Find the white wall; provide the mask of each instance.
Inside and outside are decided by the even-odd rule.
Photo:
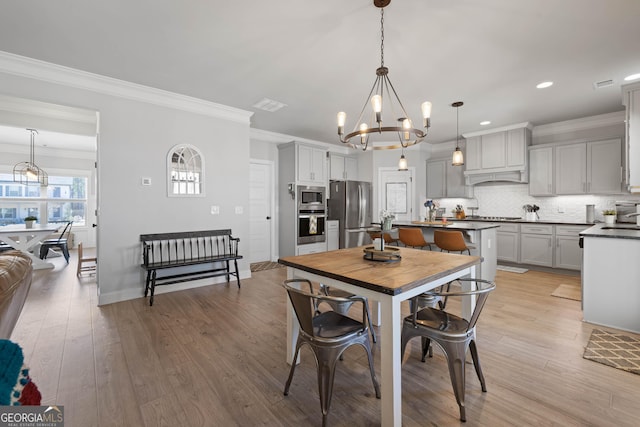
[[[141,268],[139,234],[208,229],[231,228],[235,237],[241,238],[240,252],[249,254],[248,242],[249,176],[249,113],[231,109],[226,110],[221,106],[96,76],[88,76],[43,63],[17,58],[20,67],[13,67],[9,60],[0,63],[0,93],[8,95],[99,111],[100,131],[98,149],[98,191],[99,205],[97,254],[99,259],[99,303],[103,304],[142,296],[144,283]],[[170,148],[179,143],[194,144],[205,157],[205,198],[168,198],[166,190],[166,156]],[[239,265],[243,278],[250,275],[248,261],[244,260]],[[211,216],[210,205],[220,205],[220,216]],[[150,177],[153,185],[142,187],[141,177]],[[244,215],[234,214],[236,205],[244,208]]]

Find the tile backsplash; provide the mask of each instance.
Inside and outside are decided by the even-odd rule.
[[[538,213],[540,220],[575,222],[586,222],[586,204],[595,204],[596,221],[603,221],[602,210],[614,208],[616,201],[629,200],[640,202],[640,196],[636,195],[626,194],[611,196],[579,195],[567,196],[539,197],[529,196],[528,185],[524,184],[490,184],[488,185],[477,185],[474,189],[475,199],[440,199],[440,205],[445,208],[448,216],[453,216],[452,209],[458,204],[463,205],[467,214],[472,213],[466,208],[471,207],[478,207],[477,216],[524,217],[523,205],[534,204],[540,207]]]

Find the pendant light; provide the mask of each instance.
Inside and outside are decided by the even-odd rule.
[[[35,135],[39,132],[35,129],[25,129],[30,132],[30,154],[29,161],[16,164],[13,169],[13,181],[25,185],[33,185],[48,186],[48,174],[42,169],[35,164]]]
[[[460,101],[451,104],[452,107],[456,108],[456,147],[452,157],[452,166],[460,166],[464,165],[464,157],[462,152],[459,146],[459,107],[465,104]]]
[[[407,171],[408,169],[408,164],[407,160],[404,155],[404,148],[402,151],[402,154],[399,160],[398,165],[398,171]]]

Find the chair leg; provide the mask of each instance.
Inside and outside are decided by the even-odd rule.
[[[374,387],[376,398],[380,399],[381,395],[378,381],[375,374],[374,367],[373,357],[371,351],[370,345],[368,341],[368,336],[364,341],[363,346],[365,349],[367,354],[370,371],[371,376]]]
[[[285,386],[284,393],[286,397],[289,393],[289,389],[291,384],[295,369],[299,351],[301,346],[301,343],[299,339],[296,344],[296,348],[294,354],[293,359],[291,362],[291,367],[289,376]]]
[[[68,249],[68,245],[67,247],[66,245],[61,248],[64,256],[68,265],[69,261],[70,255]]]
[[[46,259],[48,251],[49,248],[47,246],[43,245],[40,248],[40,259]]]
[[[336,363],[339,357],[335,352],[339,350],[341,355],[343,349],[330,348],[324,348],[322,349],[318,349],[317,361],[318,365],[317,369],[318,387],[320,399],[321,409],[323,416],[323,427],[326,426],[328,414],[330,408],[334,381]]]
[[[483,375],[477,351],[475,340],[471,340],[470,345],[470,349],[474,365],[476,372],[481,384],[482,391],[487,392],[485,380]]]
[[[377,343],[377,339],[375,331],[373,328],[372,320],[371,318],[369,306],[368,301],[369,300],[365,299],[364,304],[365,304],[366,314],[370,331],[371,331],[372,339],[374,343]]]
[[[464,399],[465,399],[465,367],[466,345],[462,343],[440,342],[447,358],[448,366],[455,397],[459,407],[461,421],[466,421],[466,415]]]
[[[427,355],[428,354],[430,358],[433,357],[433,347],[430,339],[426,337],[422,337],[422,354],[421,361],[424,363]]]

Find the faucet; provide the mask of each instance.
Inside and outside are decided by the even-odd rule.
[[[624,216],[630,218],[635,216],[636,218],[636,223],[639,227],[640,225],[640,210],[639,212],[627,214]]]

